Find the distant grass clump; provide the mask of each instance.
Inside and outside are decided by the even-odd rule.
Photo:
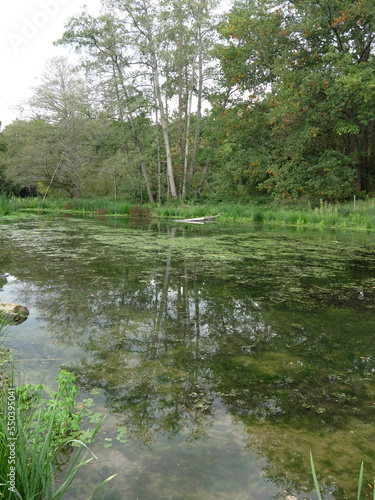
[[[365,226],[367,230],[372,230],[374,227],[374,221],[375,219],[372,217],[366,217],[365,222]]]
[[[125,215],[130,215],[130,210],[131,206],[127,203],[122,203],[120,204],[120,208],[119,210],[120,214]],[[115,213],[116,213],[113,209],[111,212],[112,214]]]
[[[311,223],[311,218],[309,214],[307,212],[303,211],[299,214],[297,223],[300,225],[306,225]]]
[[[254,223],[262,223],[264,220],[264,215],[262,211],[260,210],[254,210],[252,214],[252,219]]]
[[[264,219],[266,222],[270,222],[278,220],[277,219],[277,214],[272,210],[266,210],[264,214]]]
[[[18,208],[14,200],[14,198],[9,197],[4,193],[0,195],[0,216],[6,216],[11,215],[18,211]]]

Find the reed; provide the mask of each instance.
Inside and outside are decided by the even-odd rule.
[[[321,494],[315,469],[312,454],[310,449],[310,457],[311,467],[314,484],[315,489],[319,500],[322,500]],[[359,478],[358,483],[357,496],[357,500],[360,500],[362,490],[363,480],[364,467],[364,463],[362,462],[361,464]],[[374,477],[373,499],[374,500],[375,500],[375,479]],[[346,494],[345,493],[345,498],[347,498]]]
[[[353,228],[367,230],[373,230],[375,226],[375,200],[360,200],[356,202],[356,207],[352,202],[343,204],[332,204],[322,201],[314,208],[309,204],[305,206],[287,206],[263,205],[256,203],[239,204],[235,203],[199,204],[182,200],[172,201],[160,207],[148,204],[142,205],[135,205],[125,200],[114,200],[106,198],[74,199],[48,199],[44,201],[40,198],[13,198],[9,199],[4,195],[0,196],[0,216],[16,214],[17,212],[21,217],[26,211],[41,213],[45,212],[62,213],[68,211],[73,213],[94,215],[101,214],[108,216],[132,216],[137,209],[140,217],[146,217],[173,218],[194,218],[219,214],[222,221],[250,222],[282,225],[303,226],[316,226],[324,228],[332,227]]]

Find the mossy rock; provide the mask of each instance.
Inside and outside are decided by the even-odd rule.
[[[0,304],[0,314],[2,314],[12,322],[19,324],[25,321],[29,314],[29,310],[24,306],[17,304],[4,302]]]

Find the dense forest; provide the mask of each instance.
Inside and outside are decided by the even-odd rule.
[[[50,61],[23,113],[27,117],[15,121],[0,131],[0,192],[25,196],[46,195],[56,197],[121,197],[135,202],[160,203],[180,198],[210,201],[287,200],[313,203],[317,200],[342,201],[356,194],[362,196],[375,194],[375,4],[373,0],[239,0],[228,13],[219,15],[217,0],[103,0],[101,15],[93,18],[85,8],[79,15],[68,20],[63,35],[54,44],[71,48],[79,55],[73,58],[57,57]]]

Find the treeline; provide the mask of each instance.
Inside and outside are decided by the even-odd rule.
[[[135,202],[163,203],[169,199],[186,198],[210,201],[260,199],[293,200],[346,200],[354,194],[362,195],[375,193],[375,5],[373,0],[296,0],[292,1],[258,0],[236,2],[229,13],[217,17],[217,0],[103,0],[102,15],[93,18],[86,9],[68,21],[63,34],[56,44],[74,48],[79,53],[79,64],[74,65],[60,56],[51,61],[27,107],[27,119],[16,120],[0,133],[0,191],[24,195],[84,197],[101,196],[122,197]]]

